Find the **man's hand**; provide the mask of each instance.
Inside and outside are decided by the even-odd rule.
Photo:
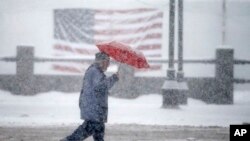
[[[120,66],[119,64],[117,72],[115,73],[119,79],[120,75]]]

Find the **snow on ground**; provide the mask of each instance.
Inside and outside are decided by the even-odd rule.
[[[131,123],[149,125],[180,125],[203,126],[222,126],[227,127],[231,124],[241,124],[244,122],[250,122],[250,99],[248,91],[243,92],[237,91],[235,93],[235,105],[223,105],[207,104],[201,101],[190,98],[189,97],[187,105],[183,105],[178,109],[165,109],[161,108],[162,102],[162,95],[156,94],[144,95],[132,100],[109,97],[109,117],[108,124],[129,124]],[[71,93],[51,92],[43,93],[33,96],[17,96],[13,95],[8,92],[0,90],[0,126],[45,126],[78,124],[82,122],[79,117],[80,111],[79,113],[78,103],[79,93]]]

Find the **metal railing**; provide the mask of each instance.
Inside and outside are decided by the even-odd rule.
[[[35,62],[93,62],[94,58],[54,58],[38,57],[34,57],[33,60]],[[186,59],[182,61],[184,62],[182,63],[199,64],[214,64],[216,63],[216,59]],[[147,58],[148,62],[151,63],[168,63],[169,61],[168,59],[164,58]],[[234,65],[250,65],[250,60],[242,59],[234,59]],[[233,82],[237,84],[239,84],[250,83],[250,79],[234,78]],[[0,57],[0,61],[9,62],[16,62],[17,60],[17,58],[15,57]],[[174,60],[174,63],[178,63],[178,60]],[[114,60],[113,63],[115,63]]]

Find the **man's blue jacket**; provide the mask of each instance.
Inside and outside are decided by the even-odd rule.
[[[84,76],[83,80],[83,84],[79,100],[79,105],[81,113],[81,119],[86,120],[88,120],[100,122],[107,122],[108,110],[108,98],[109,90],[114,84],[114,83],[118,81],[118,78],[116,74],[114,74],[110,77],[106,77],[106,76],[98,64],[94,63],[87,70]]]

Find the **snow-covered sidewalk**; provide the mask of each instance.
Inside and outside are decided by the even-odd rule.
[[[244,92],[236,91],[234,94],[234,105],[223,105],[207,104],[201,101],[190,98],[188,100],[188,104],[180,106],[180,109],[165,109],[161,108],[162,102],[162,96],[158,94],[153,94],[141,96],[135,99],[122,99],[111,97],[109,97],[109,115],[108,124],[132,124],[155,125],[179,125],[202,126],[220,126],[227,127],[231,124],[241,124],[244,122],[250,122],[250,92]],[[51,92],[43,93],[33,96],[17,96],[1,90],[0,93],[0,126],[32,126],[75,125],[82,122],[79,117],[78,98],[80,93],[71,93]]]

